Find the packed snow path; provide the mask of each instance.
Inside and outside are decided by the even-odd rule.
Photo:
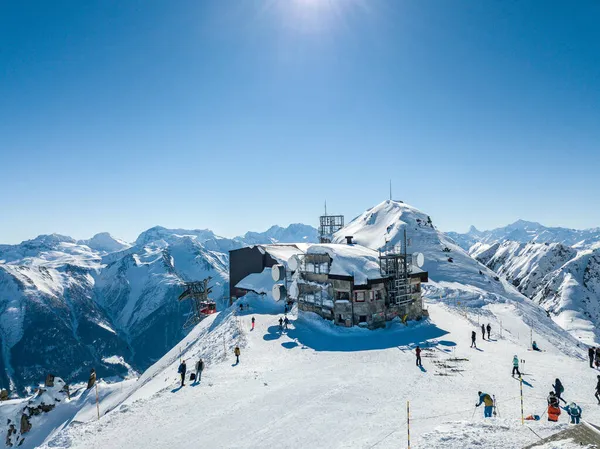
[[[412,448],[466,448],[482,446],[501,449],[519,448],[538,439],[528,426],[543,438],[567,426],[566,412],[561,417],[561,424],[549,424],[546,419],[521,426],[519,381],[510,376],[513,354],[525,361],[521,366],[524,375],[525,414],[544,415],[547,395],[555,378],[559,376],[566,389],[564,396],[579,403],[583,409],[583,417],[593,423],[600,423],[600,409],[593,396],[597,373],[581,358],[564,355],[565,350],[576,353],[576,348],[561,348],[534,334],[534,338],[545,352],[528,352],[530,336],[527,328],[512,310],[512,305],[494,305],[482,310],[481,321],[492,325],[492,341],[482,341],[476,315],[463,316],[461,311],[441,304],[430,304],[431,322],[412,323],[408,328],[396,323],[383,330],[344,329],[308,315],[293,319],[289,331],[279,332],[277,320],[282,314],[253,303],[249,313],[208,318],[190,336],[140,379],[138,387],[127,401],[96,422],[72,426],[49,439],[46,447],[138,449],[193,447],[227,448],[302,447],[321,448],[406,448],[406,403],[410,400]],[[188,361],[188,371],[192,368],[199,353],[209,362],[201,383],[177,388],[178,350]],[[496,395],[500,417],[483,421],[483,408],[474,409],[479,390]],[[415,366],[414,347],[417,343],[424,347],[422,370]],[[471,330],[477,330],[478,351],[469,347]],[[237,343],[241,348],[240,364],[236,365],[231,347]],[[256,317],[256,328],[251,332],[251,316]],[[496,316],[502,319],[502,338]],[[228,359],[221,360],[225,350]]]

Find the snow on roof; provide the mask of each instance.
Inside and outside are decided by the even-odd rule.
[[[235,287],[247,290],[253,291],[259,294],[270,294],[272,290],[274,283],[271,273],[271,268],[267,267],[260,273],[253,273],[247,276],[239,282],[237,283]]]
[[[318,254],[327,253],[332,259],[330,274],[342,276],[353,276],[356,285],[366,284],[367,280],[382,279],[379,263],[379,256],[378,252],[363,246],[355,244],[350,245],[346,244],[313,244],[308,247],[307,254]]]
[[[287,264],[288,260],[295,255],[300,254],[304,254],[306,250],[309,245],[307,244],[300,243],[296,244],[274,244],[256,245],[261,251],[266,252],[270,255],[280,263]]]

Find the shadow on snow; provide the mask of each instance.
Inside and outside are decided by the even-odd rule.
[[[387,324],[386,328],[371,330],[356,327],[350,328],[340,327],[311,314],[304,314],[295,321],[294,326],[287,331],[287,336],[291,339],[295,340],[302,346],[311,348],[317,351],[334,351],[338,352],[376,350],[385,349],[403,346],[412,349],[418,345],[425,347],[431,347],[440,344],[446,346],[455,346],[454,342],[445,340],[441,341],[433,341],[449,333],[426,320],[419,322],[412,322],[407,326],[395,321]],[[289,349],[294,346],[284,343],[283,346]],[[276,339],[267,337],[273,334],[268,334],[263,339]],[[278,329],[277,325],[272,327]]]

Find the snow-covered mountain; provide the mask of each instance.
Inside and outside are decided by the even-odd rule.
[[[464,249],[468,251],[474,244],[479,243],[490,244],[507,241],[513,241],[521,243],[560,243],[567,246],[572,246],[578,248],[588,248],[596,244],[600,243],[600,228],[580,230],[558,227],[547,227],[539,223],[521,220],[519,220],[507,226],[485,231],[480,231],[472,225],[467,233],[446,232],[451,238]]]
[[[596,330],[596,323],[600,322],[600,264],[600,248],[579,250],[561,243],[522,243],[506,241],[492,244],[476,243],[471,249],[471,255],[511,283],[525,295],[544,307],[558,323],[586,343],[593,344],[600,339],[600,334]]]
[[[124,250],[132,246],[132,245],[122,240],[113,237],[107,232],[95,234],[91,239],[79,240],[77,243],[81,245],[85,245],[101,254],[107,254]]]
[[[105,377],[127,373],[125,366],[105,362],[103,358],[113,356],[127,356],[128,347],[115,330],[110,318],[94,300],[94,275],[101,269],[101,258],[97,253],[67,237],[56,235],[45,235],[18,245],[3,245],[0,249],[0,334],[2,338],[1,386],[19,390],[48,373],[63,373],[70,378],[85,376],[92,366]]]
[[[386,245],[402,245],[405,230],[409,244],[407,252],[414,253],[422,252],[425,257],[424,270],[429,272],[430,282],[425,286],[429,291],[437,290],[439,294],[446,295],[450,293],[463,295],[467,294],[477,299],[495,300],[496,297],[517,297],[521,296],[512,286],[502,282],[494,272],[475,260],[442,232],[437,230],[428,215],[409,205],[399,201],[387,200],[361,214],[334,236],[334,243],[344,243],[346,236],[353,236],[354,242],[377,250]]]
[[[133,245],[101,232],[90,239],[76,241],[70,237],[57,234],[43,235],[16,245],[0,245],[0,333],[2,340],[0,347],[0,387],[18,391],[50,372],[71,381],[84,379],[92,366],[96,368],[100,377],[128,374],[130,366],[142,371],[158,359],[185,335],[182,325],[190,311],[190,304],[176,301],[183,282],[212,277],[213,295],[221,308],[227,303],[228,251],[245,245],[297,238],[312,239],[314,228],[303,225],[292,225],[287,228],[275,226],[263,233],[250,233],[247,244],[243,237],[232,239],[221,237],[209,230],[169,229],[157,226],[142,232]],[[123,359],[122,364],[112,362]]]
[[[319,239],[317,229],[311,226],[297,223],[284,228],[277,225],[273,226],[264,232],[248,232],[236,239],[246,245],[264,244],[271,243],[318,243]]]

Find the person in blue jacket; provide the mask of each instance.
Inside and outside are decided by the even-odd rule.
[[[562,408],[568,413],[568,414],[571,418],[571,424],[579,424],[581,416],[582,410],[576,403],[572,402],[567,406]]]
[[[478,394],[479,396],[479,401],[476,405],[476,407],[479,407],[483,402],[484,406],[484,418],[492,417],[493,407],[494,403],[492,398],[489,394],[480,392],[479,390]]]

